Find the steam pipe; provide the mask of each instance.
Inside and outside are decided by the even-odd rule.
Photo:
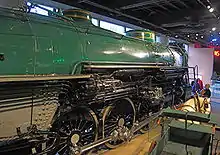
[[[139,65],[163,65],[161,66],[166,65],[168,64],[164,63],[143,63],[137,62],[139,63],[133,62],[121,62],[123,61],[118,62],[106,61],[83,61],[80,63],[94,64],[122,64],[126,65],[124,64],[129,65],[133,64],[134,66],[134,64]]]
[[[139,65],[86,65],[83,67],[88,68],[100,69],[104,68],[102,69],[115,68],[148,68],[163,69],[174,69],[181,68],[179,69],[187,68],[189,67],[179,67],[163,66],[149,66],[141,65],[143,66]]]

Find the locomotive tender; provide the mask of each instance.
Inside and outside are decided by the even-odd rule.
[[[190,90],[188,73],[187,60],[184,53],[179,52],[182,62],[177,66],[175,58],[174,49],[164,46],[121,35],[95,26],[90,23],[90,17],[88,13],[81,10],[65,10],[62,15],[51,12],[49,17],[33,14],[23,10],[0,8],[0,112],[0,154],[12,154],[20,152],[24,154],[56,154],[72,154],[82,152],[87,153],[93,147],[103,144],[110,148],[116,147],[125,141],[130,139],[137,130],[144,133],[148,130],[147,121],[158,114],[162,108],[183,102],[188,98]]]

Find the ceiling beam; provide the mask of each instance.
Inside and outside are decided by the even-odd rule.
[[[159,3],[167,1],[165,0],[147,0],[149,1],[146,0],[145,1],[138,3],[125,6],[119,8],[122,10],[131,9],[144,6],[147,5],[149,5],[155,3]]]
[[[177,22],[175,22],[166,24],[162,24],[161,26],[166,28],[167,27],[172,27],[173,24],[174,25],[178,25],[176,26],[180,25],[190,25],[192,22],[188,20],[187,21],[185,20]],[[212,24],[216,23],[216,18],[212,17],[208,17],[210,18],[206,18],[200,19],[198,21],[198,25],[199,23],[206,24],[207,24],[211,26]],[[175,26],[173,26],[174,28]]]
[[[190,7],[188,5],[181,0],[177,0],[178,2],[187,8]]]
[[[207,7],[201,0],[197,0],[197,2],[201,4],[204,8],[208,8]],[[213,11],[212,14],[214,17],[218,17],[217,16]]]
[[[153,12],[162,14],[166,15],[168,14],[160,10],[152,8],[154,7],[152,6],[150,7],[144,6],[140,8],[131,9],[133,10],[131,11],[136,11],[147,10]],[[164,9],[168,12],[172,12],[171,11],[164,7]],[[163,6],[161,7],[160,5],[159,7],[163,8]],[[156,5],[157,5],[157,4],[156,3]],[[167,9],[168,10],[166,10],[166,9]]]
[[[165,29],[152,23],[146,21],[135,17],[127,14],[125,14],[121,12],[107,7],[91,1],[89,0],[83,0],[83,4],[84,3],[94,6],[94,7],[102,9],[107,11],[110,12],[126,17],[137,21],[143,23],[147,24],[148,25],[157,29],[158,29],[169,32],[170,31],[168,31]],[[172,33],[171,31],[170,33]]]
[[[137,25],[141,27],[149,29],[169,36],[173,36],[173,38],[176,34],[182,39],[187,40],[191,42],[200,41],[201,43],[205,43],[205,41],[203,40],[199,41],[201,40],[190,39],[185,36],[182,35],[178,32],[174,32],[162,27],[157,25],[156,23],[152,23],[153,20],[151,21],[147,20],[148,18],[152,19],[156,20],[154,21],[159,21],[164,20],[164,19],[166,16],[159,14],[161,15],[150,15],[153,17],[146,17],[146,15],[145,14],[141,14],[141,12],[135,12],[131,10],[127,10],[126,12],[121,12],[123,11],[110,8],[101,4],[95,3],[94,1],[86,0],[78,0],[82,2],[80,3],[76,3],[77,0],[74,2],[74,0],[53,0],[56,1],[70,5],[96,13],[119,20]],[[177,16],[178,12],[182,12],[176,10],[171,14],[169,15],[173,17],[174,15]],[[191,8],[187,8],[188,9],[184,10],[185,14]]]
[[[161,11],[157,10],[156,9],[152,10],[149,8],[143,8],[143,9],[151,11],[160,13],[166,15],[167,15],[167,14]]]
[[[194,15],[200,15],[201,18],[204,14],[204,10],[203,8],[194,10],[190,8],[187,8],[183,10],[173,11],[171,15],[170,13],[169,16],[159,15],[153,16],[150,18],[146,18],[146,20],[156,24],[158,25],[171,23],[179,21],[185,20],[184,17],[188,17]]]
[[[143,25],[147,26],[145,28],[151,29],[151,30],[162,33],[168,35],[174,36],[177,34],[164,28],[154,24],[146,21],[147,20],[140,19],[134,16],[132,16],[128,14],[123,13],[117,10],[109,8],[100,4],[93,2],[89,0],[84,0],[84,3],[88,4],[96,8],[96,9],[100,9],[110,12],[120,15],[121,18],[122,16],[128,19],[136,21],[139,23],[142,23],[142,27]],[[193,42],[197,41],[195,40],[189,40],[189,38],[180,35],[179,37],[184,40],[187,40]],[[204,43],[206,43],[202,40],[199,42]]]
[[[166,0],[166,3],[174,8],[178,10],[180,10],[180,8],[179,8],[173,4],[171,4],[173,3],[168,0]]]
[[[171,11],[162,5],[160,5],[156,3],[154,4],[161,8],[169,12],[171,12]]]

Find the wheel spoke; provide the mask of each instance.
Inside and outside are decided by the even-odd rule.
[[[67,145],[66,143],[64,146],[57,151],[59,153],[68,146]]]
[[[85,133],[81,136],[83,137],[86,137],[93,136],[93,135],[92,131],[91,133]]]
[[[114,106],[109,107],[105,108],[108,110],[105,110],[103,115],[104,125],[103,123],[104,129],[103,134],[107,137],[111,135],[112,132],[118,128],[122,128],[121,127],[129,129],[132,127],[134,121],[135,115],[135,111],[133,103],[129,100],[127,99],[122,99],[124,100],[117,101]],[[117,140],[115,141],[111,141],[106,143],[106,146],[112,148],[114,148],[124,142],[121,140]],[[120,130],[119,131],[120,133]]]
[[[116,116],[114,115],[110,116],[115,120],[119,119],[118,118],[117,114]]]
[[[69,121],[70,127],[72,131],[73,128],[72,121]]]
[[[77,129],[77,127],[78,119],[75,119],[75,129]],[[77,116],[77,118],[78,118],[78,117]]]
[[[116,128],[112,128],[109,132],[110,133],[112,133],[115,129]]]
[[[69,138],[67,137],[63,137],[63,136],[59,138],[62,140],[67,140]]]
[[[87,141],[91,141],[91,138],[93,138],[93,135],[89,135],[87,136],[83,136],[83,139]]]
[[[81,127],[80,130],[84,130],[83,129],[88,122],[89,121],[84,121],[86,122],[82,125],[82,129]]]
[[[116,125],[118,121],[113,122],[115,123],[107,121],[105,124],[105,127],[112,125]]]
[[[116,123],[118,121],[116,120],[108,120],[109,123]]]
[[[93,142],[96,140],[97,140],[97,132],[98,124],[97,120],[96,115],[90,113],[91,110],[82,109],[78,109],[76,110],[66,114],[62,117],[63,121],[57,121],[62,123],[53,123],[58,126],[54,127],[54,129],[60,129],[58,130],[61,137],[60,139],[59,150],[59,154],[65,154],[65,151],[68,155],[69,151],[69,147],[72,145],[71,140],[72,138],[75,139],[77,138],[71,136],[79,136],[79,140],[77,142],[76,140],[76,145],[81,146],[83,146]]]
[[[62,129],[61,127],[59,131],[63,134],[68,136],[69,135],[71,134],[67,132],[66,131],[62,126]]]
[[[81,129],[80,128],[82,122],[82,119],[81,118],[77,129]]]
[[[93,124],[91,123],[86,129],[91,130],[89,129],[93,129]]]
[[[107,131],[112,128],[114,127],[114,128],[118,125],[116,124],[112,124],[114,125],[110,125],[105,128],[106,132]]]

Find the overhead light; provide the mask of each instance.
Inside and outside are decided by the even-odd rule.
[[[202,38],[204,38],[203,34],[201,37]]]
[[[198,33],[195,35],[198,36]]]
[[[213,26],[212,31],[215,31],[216,29],[216,27],[214,27]]]
[[[220,36],[220,31],[219,34]]]
[[[212,6],[207,6],[208,9],[212,8],[210,7]]]
[[[214,10],[214,8],[210,8],[209,11],[210,12],[212,13]]]
[[[196,36],[196,41],[198,39]]]
[[[187,35],[187,37],[190,37],[190,35]]]
[[[177,38],[178,36],[179,35],[174,36]]]
[[[212,39],[213,42],[217,41],[217,39]]]

